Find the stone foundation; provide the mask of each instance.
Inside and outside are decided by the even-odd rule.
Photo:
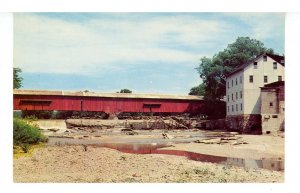
[[[199,122],[196,125],[196,127],[200,129],[207,130],[226,130],[227,128],[226,123],[226,119],[214,119],[216,120],[211,120]]]
[[[284,131],[284,115],[282,114],[262,114],[262,130],[263,134],[267,134],[276,133],[280,131]]]
[[[227,116],[226,119],[226,125],[228,130],[235,131],[242,133],[251,134],[261,134],[262,132],[262,126],[261,119],[261,115],[254,114],[256,115],[239,115]]]

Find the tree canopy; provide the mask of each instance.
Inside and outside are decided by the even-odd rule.
[[[13,87],[14,89],[18,89],[18,88],[22,87],[22,81],[23,79],[20,75],[20,73],[23,71],[19,68],[13,68]]]
[[[120,93],[132,93],[132,91],[128,89],[122,89],[121,88]]]
[[[191,88],[189,94],[190,95],[204,96],[205,94],[205,86],[203,83],[199,85]]]
[[[228,45],[226,49],[217,53],[212,58],[202,57],[199,65],[196,69],[200,75],[200,78],[202,78],[205,92],[205,98],[209,100],[218,100],[222,99],[225,95],[226,91],[226,74],[230,73],[233,69],[243,64],[247,61],[253,59],[261,54],[266,53],[273,54],[273,49],[266,48],[263,43],[255,39],[252,39],[248,37],[238,37],[234,43]]]

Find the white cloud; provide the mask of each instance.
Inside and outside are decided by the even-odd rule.
[[[227,13],[224,15],[232,16],[240,20],[247,25],[249,25],[249,29],[252,31],[251,35],[253,38],[262,39],[267,39],[271,37],[273,38],[276,37],[282,36],[282,35],[284,31],[284,27],[285,23],[284,24],[285,14],[283,13],[257,13],[253,12],[251,13]]]
[[[129,14],[114,14],[119,17],[107,17],[103,14],[95,16],[83,21],[77,21],[75,16],[74,21],[55,18],[34,14],[23,14],[14,14],[14,65],[22,68],[24,72],[72,73],[81,74],[90,74],[101,68],[102,73],[108,70],[126,70],[126,68],[135,65],[143,65],[143,63],[156,62],[163,64],[181,63],[193,68],[198,62],[200,57],[204,56],[211,56],[225,47],[239,36],[247,35],[260,40],[282,36],[284,28],[284,14],[254,13],[231,13],[217,14],[208,16],[193,16],[193,14],[172,14],[164,17],[152,15],[147,17],[145,14],[134,14],[134,18]],[[244,23],[243,27],[239,24]]]
[[[210,21],[202,20],[189,16],[177,16],[161,18],[148,18],[144,21],[131,19],[127,20],[112,20],[105,18],[96,18],[84,23],[78,22],[72,22],[31,14],[15,14],[14,37],[14,65],[20,67],[27,72],[71,73],[83,74],[84,73],[91,73],[96,69],[117,69],[124,68],[124,64],[128,65],[146,62],[158,61],[162,63],[178,63],[193,64],[197,63],[201,53],[194,54],[194,52],[171,48],[175,45],[177,47],[186,46],[193,48],[213,39],[227,27],[217,21]]]

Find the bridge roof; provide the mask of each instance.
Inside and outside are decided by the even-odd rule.
[[[79,91],[75,92],[69,91],[61,91],[41,90],[24,90],[14,89],[13,94],[16,95],[40,95],[67,96],[73,96],[94,97],[115,98],[119,98],[148,99],[167,99],[188,100],[203,100],[203,96],[196,96],[190,95],[186,96],[176,95],[172,95],[152,94],[145,94],[125,93],[103,93],[87,92]]]

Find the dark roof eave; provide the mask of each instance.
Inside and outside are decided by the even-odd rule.
[[[253,59],[238,67],[232,72],[227,75],[226,74],[226,78],[227,78],[242,70],[250,64],[254,62],[254,61],[258,59],[264,55],[267,55],[268,56],[283,66],[285,66],[283,62],[282,64],[281,61],[278,61],[282,59],[284,60],[284,57],[282,56],[275,57],[277,56],[270,54],[264,53],[260,55]]]
[[[241,69],[236,69],[236,70],[226,75],[226,79],[227,78],[233,75],[234,74],[239,73],[237,72],[243,71],[244,68],[239,68]]]

